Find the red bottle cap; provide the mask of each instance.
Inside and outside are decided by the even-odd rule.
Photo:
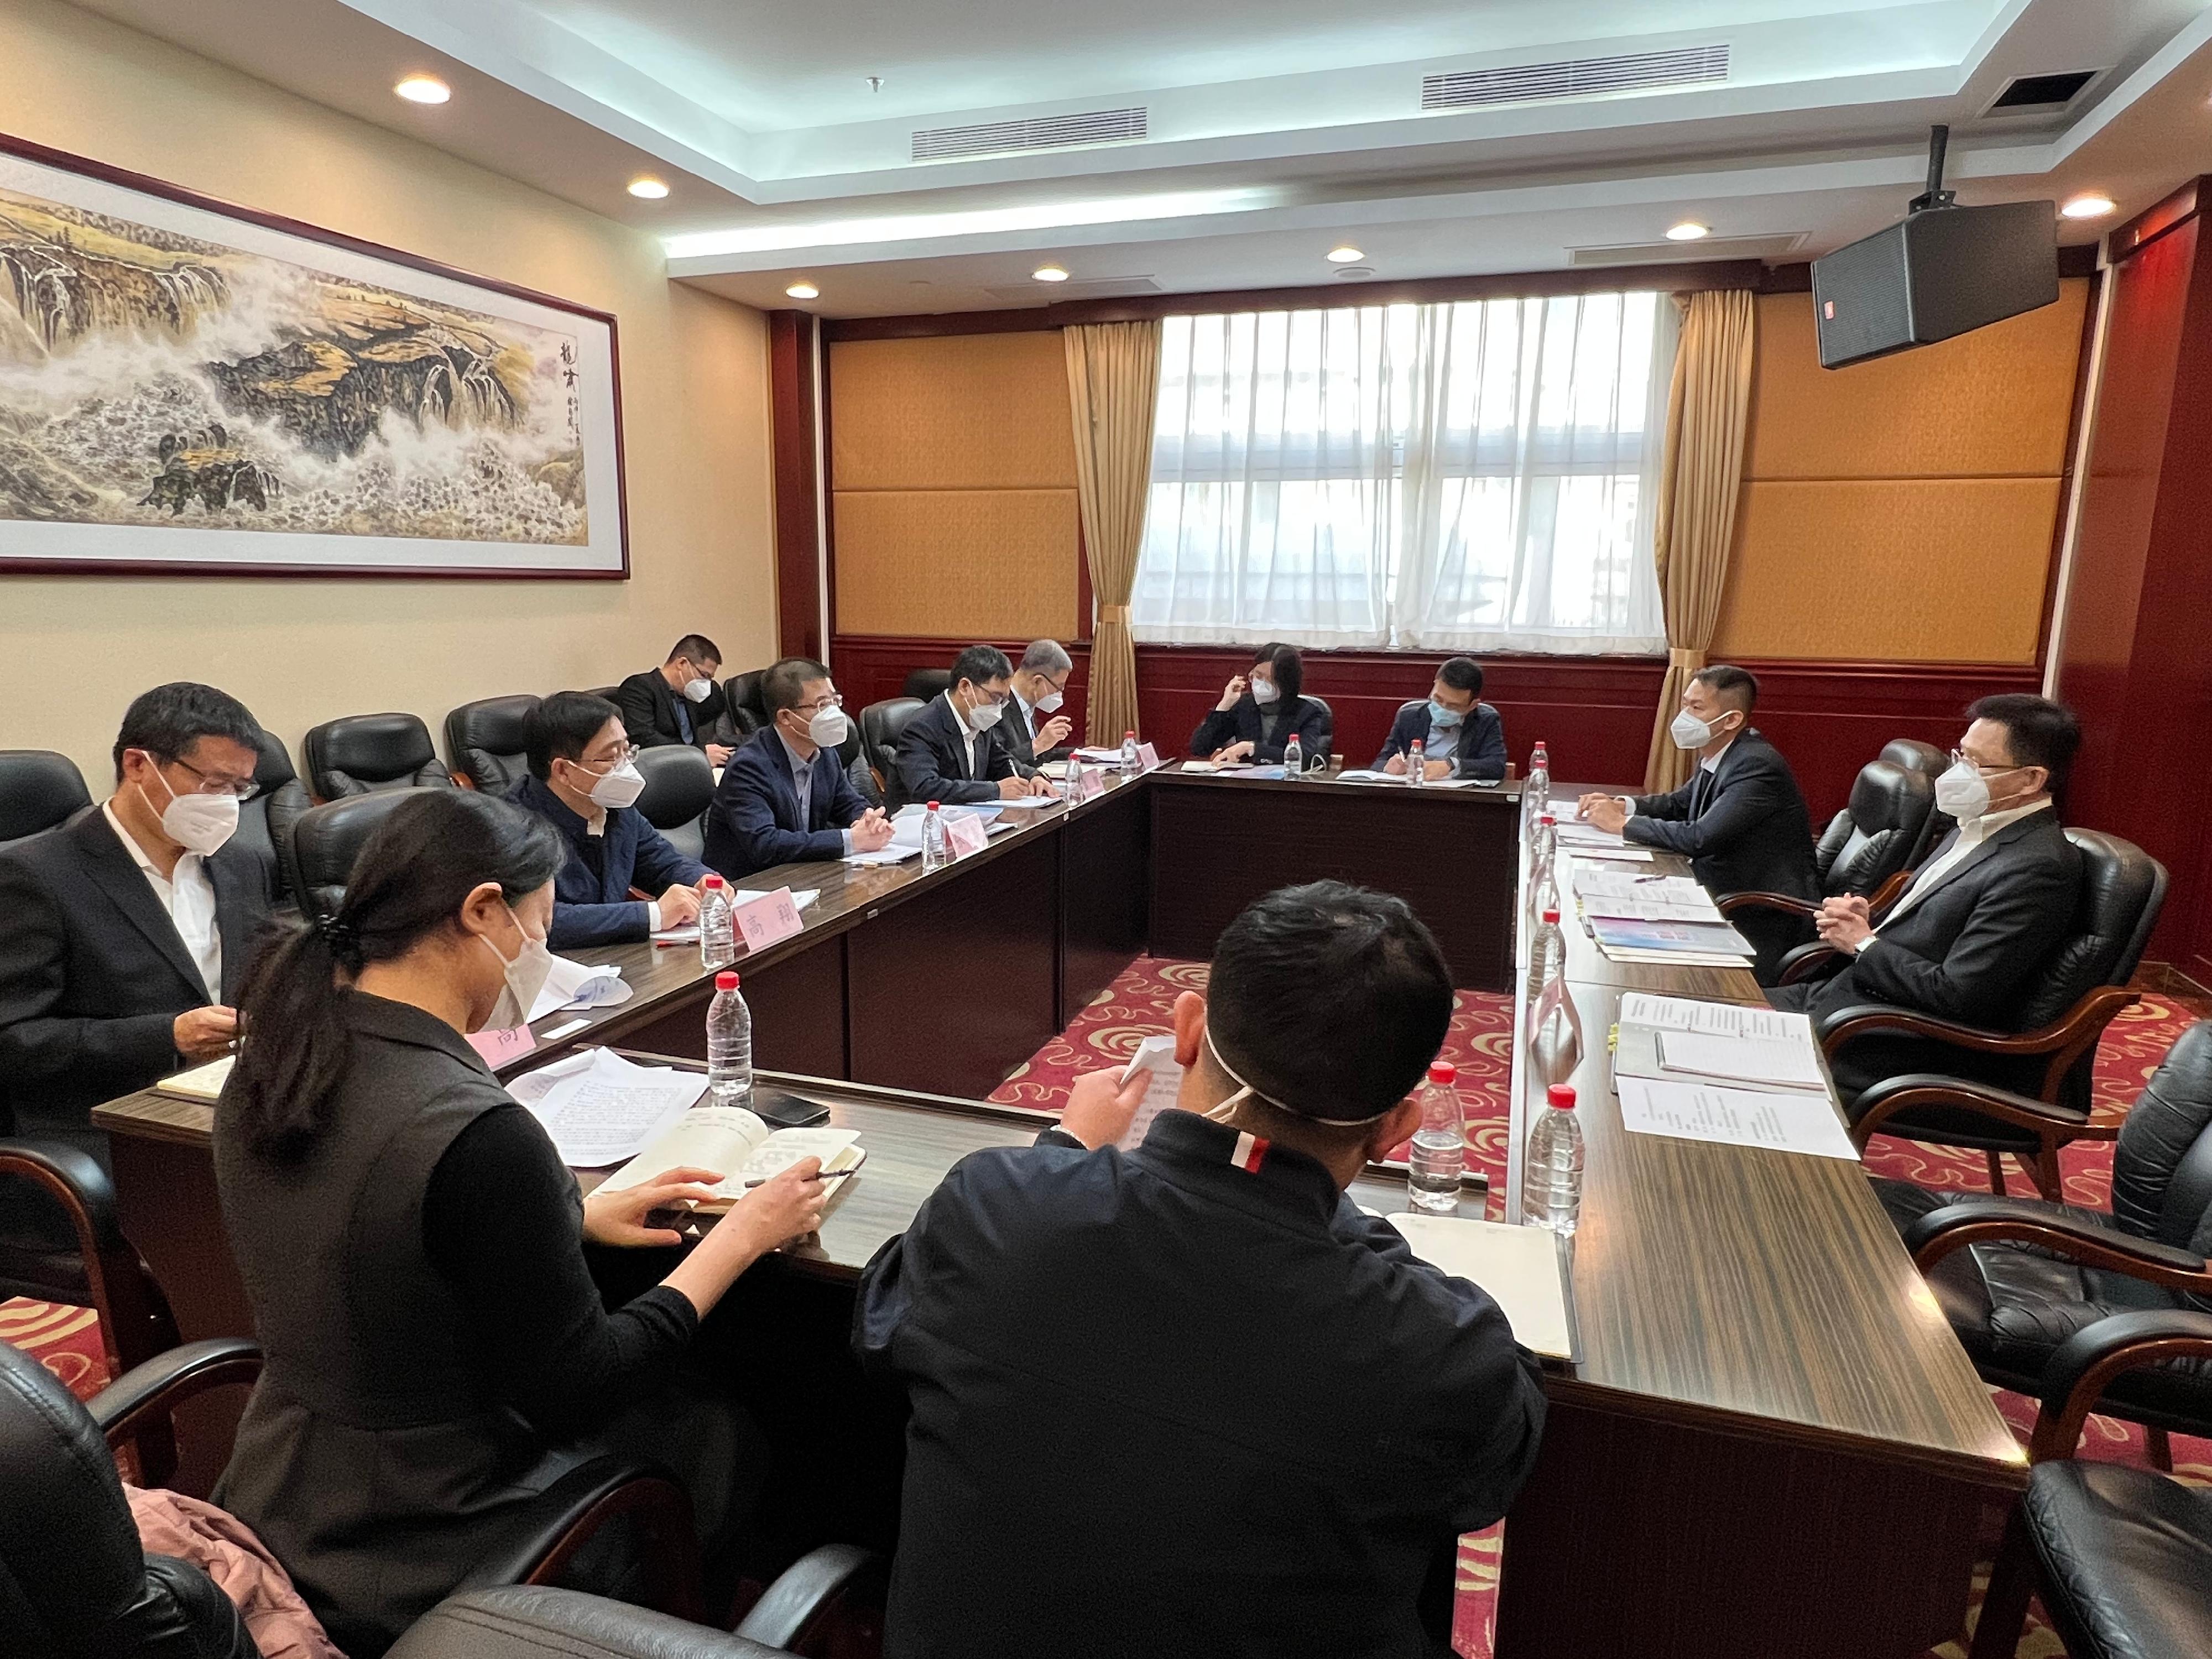
[[[1576,1091],[1571,1085],[1552,1085],[1547,1087],[1547,1100],[1550,1106],[1560,1109],[1572,1109],[1576,1104]]]
[[[940,802],[933,800],[927,803],[927,810],[933,811],[940,810]]]
[[[1541,914],[1542,921],[1548,923],[1557,923],[1560,918],[1560,912],[1556,908],[1547,908]]]
[[[716,975],[715,984],[718,991],[736,991],[739,986],[739,975],[736,971],[722,970]]]
[[[1547,811],[1540,816],[1540,821],[1543,824],[1556,825],[1556,816]]]
[[[1433,1084],[1449,1085],[1455,1083],[1455,1066],[1448,1062],[1438,1061],[1431,1063],[1428,1072],[1429,1081]]]
[[[723,878],[720,875],[710,872],[703,878],[702,886],[708,890],[718,890],[724,885]]]
[[[1133,730],[1125,732],[1125,739],[1134,738],[1137,734]]]

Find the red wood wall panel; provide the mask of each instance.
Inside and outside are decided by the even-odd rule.
[[[769,313],[772,449],[779,647],[782,654],[821,657],[826,635],[822,617],[821,542],[817,509],[818,456],[817,441],[815,359],[817,321],[811,314],[795,310]]]

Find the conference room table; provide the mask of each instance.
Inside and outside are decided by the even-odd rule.
[[[1506,1524],[1495,1647],[1500,1658],[1619,1654],[1907,1659],[1960,1629],[1983,1511],[2025,1486],[2026,1461],[1853,1163],[1627,1133],[1620,1126],[1606,1042],[1622,993],[1639,988],[1745,1003],[1761,1000],[1747,972],[1612,963],[1571,923],[1567,972],[1587,1041],[1574,1074],[1589,1153],[1581,1229],[1564,1251],[1579,1338],[1571,1370],[1546,1373],[1551,1412],[1540,1461]],[[1516,795],[1187,776],[1164,769],[1008,833],[946,871],[795,866],[744,884],[823,887],[803,934],[741,962],[765,1082],[820,1102],[869,1149],[815,1236],[745,1278],[726,1305],[728,1364],[758,1412],[807,1417],[794,1437],[818,1462],[806,1498],[821,1535],[870,1529],[861,1509],[895,1506],[900,1440],[843,1349],[858,1274],[959,1158],[981,1147],[1026,1144],[1052,1115],[981,1102],[1012,1044],[1083,1006],[1139,950],[1204,956],[1204,921],[1285,880],[1346,872],[1407,896],[1427,921],[1502,893],[1498,909],[1455,914],[1463,950],[1502,925],[1505,960],[1454,953],[1460,981],[1511,980],[1521,880]],[[250,1329],[214,1204],[208,1106],[144,1091],[94,1112],[112,1139],[123,1224],[168,1288],[186,1339]],[[585,952],[635,970],[633,999],[499,1066],[509,1076],[585,1042],[696,1062],[705,991],[695,951],[655,953]],[[1506,1215],[1518,1212],[1520,1150],[1543,1092],[1516,1006]],[[1424,814],[1462,853],[1442,858],[1434,834],[1341,839],[1328,815],[1364,826],[1390,813]],[[1353,1185],[1354,1200],[1384,1212],[1406,1207],[1403,1176],[1375,1169]],[[1264,851],[1196,832],[1209,812],[1270,842]],[[1003,884],[1033,907],[1024,921],[994,891]],[[1482,1214],[1485,1194],[1471,1182],[1461,1212]],[[993,1057],[960,1055],[973,1028]],[[1011,994],[1018,1019],[988,1010]]]

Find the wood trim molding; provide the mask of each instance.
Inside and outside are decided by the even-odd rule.
[[[812,314],[794,309],[769,312],[769,377],[778,653],[822,658],[830,635],[821,602],[824,553],[819,504],[821,458],[817,441],[816,360],[819,326]]]

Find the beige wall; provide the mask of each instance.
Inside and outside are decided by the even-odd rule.
[[[246,204],[295,217],[614,313],[619,322],[631,571],[628,582],[49,578],[0,575],[0,747],[57,747],[75,757],[99,793],[121,708],[136,691],[170,678],[201,678],[236,694],[294,748],[307,726],[340,714],[398,708],[420,714],[437,733],[447,709],[481,696],[603,684],[659,661],[677,635],[696,625],[715,637],[735,669],[766,663],[775,652],[765,320],[757,312],[667,282],[653,239],[438,152],[51,0],[8,0],[0,8],[0,131]]]

